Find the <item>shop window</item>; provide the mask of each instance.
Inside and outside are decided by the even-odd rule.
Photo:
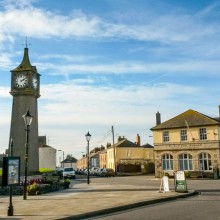
[[[162,169],[165,170],[173,170],[173,156],[169,154],[164,154],[162,157]]]
[[[179,170],[193,170],[192,163],[192,155],[188,154],[182,154],[180,155],[179,156]]]
[[[211,155],[207,153],[201,153],[199,156],[199,169],[202,170],[206,171],[211,170],[212,170]]]

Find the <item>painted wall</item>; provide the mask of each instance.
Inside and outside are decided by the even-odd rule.
[[[53,148],[49,146],[45,146],[47,147],[39,147],[39,164],[40,168],[47,168],[55,170],[56,166],[56,149]]]

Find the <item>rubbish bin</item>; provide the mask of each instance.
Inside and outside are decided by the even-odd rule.
[[[219,178],[219,168],[213,168],[214,180],[215,178],[215,180]]]

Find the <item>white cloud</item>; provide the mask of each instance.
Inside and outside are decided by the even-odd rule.
[[[117,135],[124,135],[131,140],[135,142],[135,136],[138,132],[142,137],[143,143],[150,142],[148,137],[150,133],[149,129],[155,125],[155,112],[161,111],[163,120],[180,113],[190,107],[190,102],[195,101],[197,94],[201,94],[201,88],[195,87],[171,84],[157,84],[152,87],[136,85],[120,87],[120,89],[115,88],[84,86],[79,85],[74,81],[69,81],[63,84],[50,84],[41,86],[41,96],[38,101],[39,113],[39,135],[46,135],[50,139],[49,143],[58,149],[61,148],[67,153],[77,153],[79,155],[86,145],[84,134],[89,130],[93,135],[91,144],[91,148],[101,144],[105,145],[107,141],[112,142],[111,134],[103,143],[99,142],[114,124]],[[8,94],[9,88],[0,87],[2,98],[7,99],[7,105],[0,109],[1,122],[0,127],[1,132],[0,135],[2,145],[0,149],[4,150],[7,145],[7,137],[9,133],[11,108],[12,102],[12,97]],[[174,97],[178,97],[177,101]]]
[[[43,10],[45,9],[36,8],[27,1],[19,1],[19,4],[15,4],[8,0],[6,10],[0,13],[0,24],[1,28],[0,35],[2,39],[8,36],[12,36],[17,34],[22,36],[27,35],[31,37],[40,38],[56,37],[63,38],[73,37],[78,38],[102,38],[133,39],[144,41],[178,42],[188,41],[214,35],[219,33],[219,24],[208,25],[201,22],[201,20],[194,20],[199,17],[187,14],[185,15],[178,15],[177,12],[170,14],[164,14],[155,16],[149,20],[137,23],[128,23],[130,24],[122,23],[113,23],[95,15],[88,15],[78,10],[71,13],[73,14],[62,15],[57,12],[49,11]],[[23,7],[19,7],[20,4]]]
[[[162,73],[183,73],[184,75],[201,74],[207,74],[207,70],[211,74],[218,75],[220,65],[218,61],[211,61],[203,60],[198,61],[184,60],[180,62],[171,61],[152,63],[147,62],[129,61],[123,61],[108,63],[104,64],[97,61],[97,64],[88,64],[86,61],[84,64],[66,63],[39,63],[37,65],[40,69],[46,72],[51,75],[64,75],[83,74],[130,74],[139,73],[143,74]]]

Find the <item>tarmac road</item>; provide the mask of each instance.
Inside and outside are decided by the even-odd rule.
[[[95,220],[125,220],[123,219],[130,220],[167,220],[208,220],[206,219],[215,220],[220,220],[220,212],[219,208],[220,204],[220,192],[215,192],[203,192],[199,195],[183,199],[178,199],[174,201],[168,201],[163,203],[151,205],[147,206],[119,212],[101,216],[99,217],[89,218]]]
[[[173,191],[166,193],[159,193],[158,191],[160,187],[160,179],[156,179],[152,176],[135,176],[131,177],[99,178],[91,178],[91,182],[88,186],[86,182],[86,178],[78,178],[72,181],[73,184],[71,189],[35,196],[28,196],[27,200],[23,200],[22,196],[13,196],[14,216],[9,219],[32,219],[30,220],[41,219],[45,220],[48,219],[88,219],[88,217],[95,216],[104,212],[111,212],[117,210],[124,210],[124,208],[138,207],[144,204],[154,204],[156,202],[171,200],[181,196],[187,196],[193,193],[177,193]],[[200,186],[200,188],[204,188],[207,190],[216,189],[220,182],[219,180],[215,181],[213,180],[205,182],[205,180],[200,180],[197,182],[192,182],[192,185]],[[0,198],[0,219],[8,219],[7,214],[9,198],[6,196]],[[171,189],[174,180],[170,180]],[[191,186],[191,180],[189,185]]]

